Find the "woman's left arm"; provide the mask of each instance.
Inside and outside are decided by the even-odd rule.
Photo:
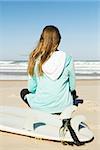
[[[28,75],[28,88],[29,92],[34,93],[36,92],[37,84],[36,78],[37,77],[33,76]]]

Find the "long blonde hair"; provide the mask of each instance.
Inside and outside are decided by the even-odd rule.
[[[43,63],[47,61],[53,52],[56,51],[59,45],[61,38],[60,32],[59,32],[58,28],[52,25],[48,25],[50,26],[46,26],[43,30],[41,35],[40,38],[39,42],[37,46],[31,53],[29,57],[28,66],[28,74],[32,76],[34,75],[34,69],[37,58],[40,56],[40,60],[38,64],[38,75],[41,76],[43,75],[42,67]]]

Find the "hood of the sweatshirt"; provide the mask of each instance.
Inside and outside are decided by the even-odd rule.
[[[43,71],[50,79],[55,80],[59,78],[59,77],[62,73],[64,68],[66,57],[66,53],[62,51],[55,51],[47,61],[42,65],[42,69]]]

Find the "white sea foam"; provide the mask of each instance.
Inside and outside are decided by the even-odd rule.
[[[12,61],[0,61],[0,65],[5,64],[10,64],[14,62]]]
[[[22,79],[20,80],[24,79],[23,80],[25,79],[26,81],[27,76],[26,78],[27,74],[26,76],[27,72],[26,74],[27,70],[27,62],[25,61],[0,61],[0,78],[1,80],[5,79],[3,80],[8,79]],[[91,79],[96,79],[100,78],[100,61],[75,61],[74,63],[76,76],[78,79],[81,78],[89,79],[93,78]]]

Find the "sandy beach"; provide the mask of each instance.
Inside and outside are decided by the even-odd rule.
[[[56,142],[44,140],[41,140],[33,138],[26,137],[8,133],[0,132],[0,150],[99,150],[100,148],[100,116],[99,118],[100,112],[100,98],[99,94],[100,90],[100,80],[77,80],[76,84],[77,86],[77,92],[79,96],[79,97],[84,99],[84,104],[80,105],[76,113],[77,114],[83,114],[87,118],[87,122],[89,126],[92,130],[94,134],[95,138],[94,141],[83,146],[78,147],[76,146],[71,146],[67,145],[65,146],[60,143],[61,142]],[[28,107],[24,104],[19,95],[21,89],[27,87],[27,82],[25,81],[0,81],[0,105],[14,106],[21,107],[26,107],[26,108]]]

